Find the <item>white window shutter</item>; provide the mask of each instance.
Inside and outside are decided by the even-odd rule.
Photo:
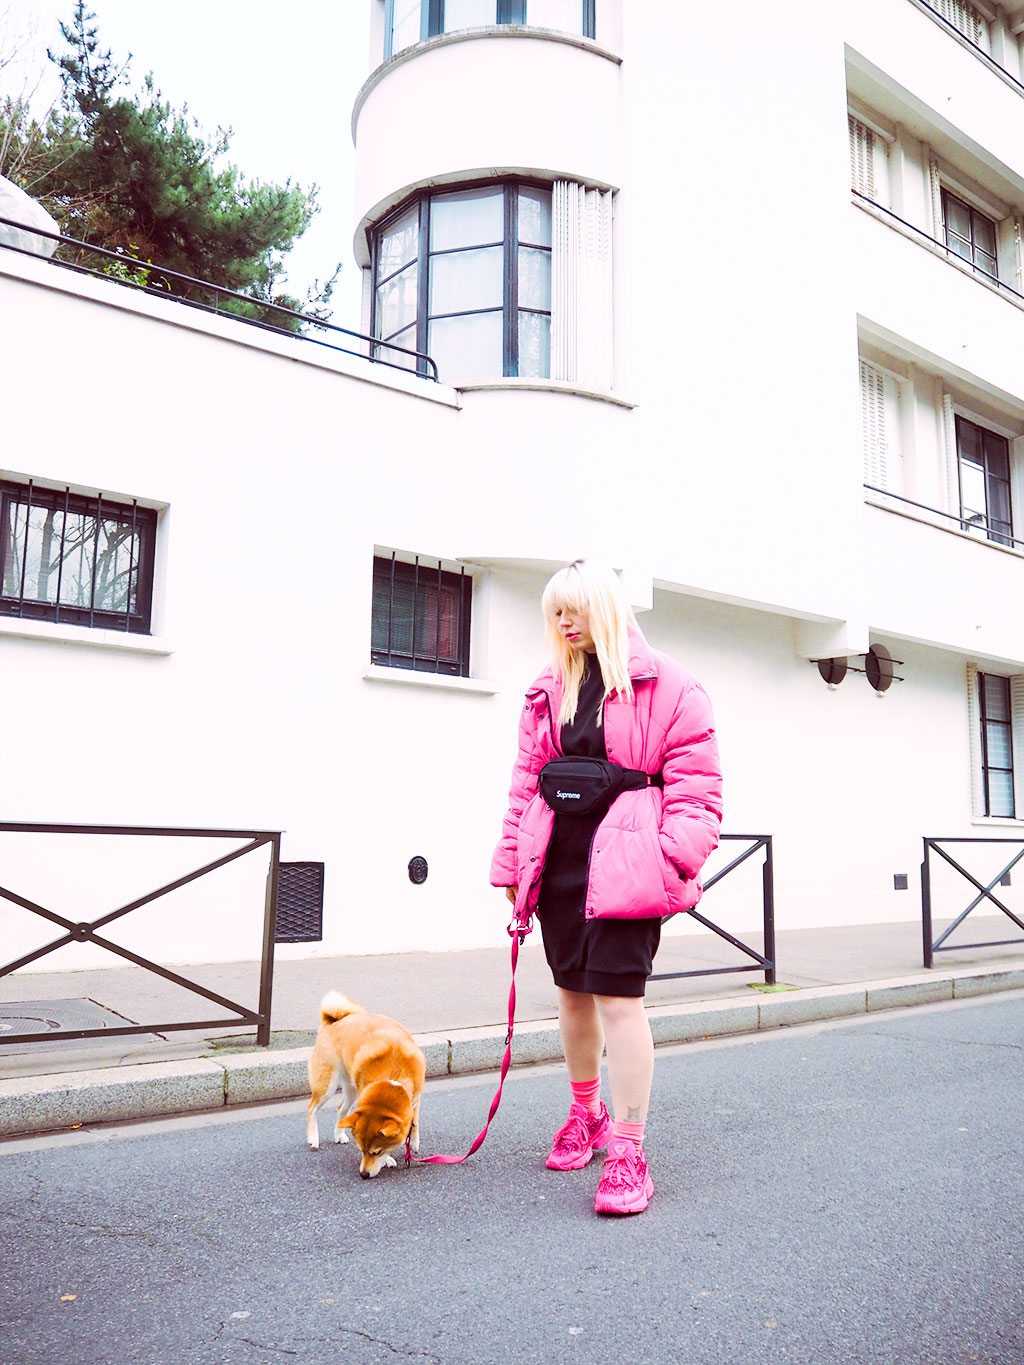
[[[1017,819],[1024,819],[1024,674],[1017,674],[1010,677],[1012,733],[1012,751],[1015,811]]]
[[[971,814],[976,817],[983,816],[985,811],[980,699],[979,694],[978,667],[970,662],[967,666],[967,693],[969,737]]]
[[[944,242],[945,236],[943,219],[940,178],[937,164],[931,160],[928,166],[929,190],[932,213],[933,236],[937,241]]]
[[[983,15],[969,0],[929,0],[933,7],[960,32],[971,41],[987,52],[990,46],[988,25]]]
[[[862,360],[860,366],[862,426],[863,474],[864,483],[876,488],[887,489],[889,485],[885,376],[872,366]]]
[[[552,273],[551,378],[590,388],[610,391],[613,380],[612,192],[591,190],[575,182],[556,180],[552,190]]]
[[[875,151],[874,147],[875,137],[873,130],[850,114],[848,119],[851,168],[851,188],[875,202],[876,192],[874,168]]]

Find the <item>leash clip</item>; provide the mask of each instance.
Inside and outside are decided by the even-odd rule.
[[[524,921],[514,916],[507,926],[507,932],[510,938],[518,937],[519,944],[522,945],[527,935],[532,932],[532,917],[527,917]]]

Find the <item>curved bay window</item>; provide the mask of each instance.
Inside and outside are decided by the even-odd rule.
[[[595,0],[386,0],[384,57],[389,57],[417,43],[442,34],[471,28],[513,24],[552,29],[594,39],[595,35]]]
[[[552,217],[551,189],[512,181],[501,184],[419,195],[380,225],[373,237],[373,335],[383,341],[432,355],[442,380],[467,381],[504,376],[545,379],[550,376]],[[382,359],[401,362],[401,353],[382,346],[375,351]]]

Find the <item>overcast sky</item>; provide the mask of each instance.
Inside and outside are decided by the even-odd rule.
[[[229,157],[248,178],[277,183],[318,184],[321,211],[287,260],[288,288],[300,297],[316,277],[327,278],[339,260],[344,264],[333,302],[336,323],[358,328],[359,286],[351,248],[353,222],[351,112],[354,96],[368,72],[369,0],[180,0],[168,5],[148,0],[92,0],[102,46],[121,62],[131,53],[130,75],[135,89],[150,70],[158,89],[176,110],[184,104],[209,135],[219,126],[233,130]],[[39,98],[53,98],[58,89],[45,49],[63,47],[57,20],[70,20],[74,0],[0,0],[0,51],[15,41],[24,60],[14,75],[10,66],[0,77],[7,88],[44,76]]]

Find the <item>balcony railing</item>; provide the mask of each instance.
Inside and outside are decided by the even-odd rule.
[[[970,517],[949,513],[920,503],[877,486],[863,484],[866,491],[909,506],[954,524],[950,529],[955,529],[968,534],[974,539],[984,538],[986,542],[1002,546],[1006,548],[1024,550],[1024,540],[1012,536],[1000,531],[993,531],[988,528],[986,519],[980,514],[974,514]]]
[[[0,216],[0,225],[16,228],[25,233],[57,243],[60,250],[100,261],[98,265],[43,256],[37,251],[0,241],[1,248],[68,270],[139,290],[147,294],[277,334],[291,337],[409,373],[418,373],[436,382],[439,378],[436,364],[429,355],[345,328],[317,317],[149,262]],[[236,305],[271,312],[274,322],[246,316]],[[363,350],[342,342],[364,342]]]
[[[946,243],[929,232],[908,221],[855,188],[851,186],[851,192],[856,202],[873,216],[877,215],[896,230],[902,230],[937,254],[944,253],[947,260],[968,274],[972,275],[1015,302],[1020,306],[1024,306],[1024,295],[978,265],[962,256]]]

